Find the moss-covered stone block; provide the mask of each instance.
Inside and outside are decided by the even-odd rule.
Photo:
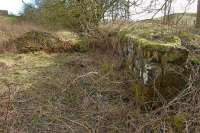
[[[137,27],[124,28],[119,34],[119,38],[121,43],[121,51],[119,52],[125,59],[129,63],[129,67],[133,73],[134,78],[142,84],[139,88],[138,84],[132,86],[135,96],[140,99],[146,99],[142,97],[152,97],[160,93],[164,98],[169,99],[177,94],[177,90],[181,90],[185,87],[186,83],[181,76],[177,74],[176,69],[179,68],[183,68],[184,70],[184,65],[188,58],[189,52],[184,46],[183,48],[181,40],[178,36],[174,36],[171,34],[165,28],[164,32],[160,32],[152,27],[151,28],[143,26],[142,29],[137,29]],[[142,94],[143,88],[142,90],[141,86],[150,90],[143,92],[145,95]],[[175,71],[170,70],[170,68],[174,69]],[[154,91],[157,90],[158,92]]]

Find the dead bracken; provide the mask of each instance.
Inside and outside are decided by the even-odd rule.
[[[67,41],[63,41],[58,38],[54,36],[50,33],[44,32],[34,31],[30,31],[21,36],[20,37],[8,42],[9,43],[13,43],[16,47],[17,52],[20,53],[34,52],[39,51],[43,51],[51,53],[60,52],[69,52],[73,50],[72,43],[73,42]]]

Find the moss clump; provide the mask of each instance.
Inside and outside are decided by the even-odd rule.
[[[90,45],[90,39],[87,37],[83,37],[85,36],[81,37],[80,37],[73,46],[74,46],[75,51],[84,53],[85,52],[89,51]]]
[[[195,65],[200,65],[200,55],[192,55],[190,58],[191,63]]]
[[[195,40],[195,35],[191,34],[193,33],[185,32],[181,32],[177,35],[183,40],[189,42],[191,42]]]
[[[113,65],[111,64],[102,64],[100,70],[103,74],[105,74],[113,71]]]
[[[175,114],[177,115],[173,116],[173,123],[177,132],[181,132],[181,129],[184,129],[185,123],[187,119],[187,114],[185,113],[178,113],[180,114]]]
[[[200,36],[197,34],[192,33],[188,32],[180,32],[179,35],[180,39],[181,37],[182,44],[186,46],[187,48],[191,50],[200,49],[200,42],[199,44],[200,40]]]
[[[136,100],[140,103],[144,103],[146,98],[145,95],[144,87],[138,82],[136,81],[134,81],[131,86],[131,89]]]
[[[164,41],[167,42],[173,43],[177,45],[181,45],[181,42],[180,38],[176,36],[175,36],[168,35],[164,36]]]

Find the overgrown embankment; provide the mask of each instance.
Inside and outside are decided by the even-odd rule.
[[[88,40],[94,44],[88,45],[87,38],[81,37],[74,33],[66,31],[55,32],[31,31],[26,32],[17,37],[7,41],[16,47],[16,52],[0,53],[0,132],[23,132],[27,133],[38,132],[57,132],[61,133],[72,132],[91,132],[108,133],[121,132],[127,133],[132,132],[172,132],[181,133],[186,131],[193,132],[199,132],[200,93],[199,89],[200,77],[199,78],[198,50],[199,44],[198,35],[192,33],[176,31],[174,28],[170,29],[166,27],[146,23],[146,24],[115,25],[100,28],[97,34]],[[88,48],[92,48],[89,52],[83,53],[79,52],[88,50]],[[73,48],[76,52],[70,52]]]
[[[87,49],[84,44],[87,44],[87,38],[79,35],[73,32],[65,30],[61,31],[50,31],[40,26],[36,26],[36,25],[26,21],[22,20],[22,18],[14,16],[0,16],[0,53],[11,52],[23,53],[27,52],[44,51],[51,53],[56,52],[60,52],[81,51],[86,51]]]
[[[87,44],[86,45],[87,40],[86,37],[81,37],[79,36],[75,33],[68,31],[47,32],[41,31],[33,31],[26,32],[20,36],[15,38],[11,38],[7,40],[4,41],[0,48],[1,52],[6,52],[25,53],[31,52],[44,51],[50,53],[58,53],[67,52],[78,51],[82,51],[86,50]]]
[[[138,109],[141,111],[139,117],[137,111],[131,115],[134,116],[133,121],[138,120],[139,125],[137,132],[175,132],[179,133],[186,132],[199,132],[199,115],[199,110],[198,106],[200,102],[199,97],[200,92],[199,90],[200,86],[199,55],[200,47],[199,35],[193,31],[184,31],[184,29],[177,29],[163,25],[146,23],[135,24],[121,25],[109,25],[100,27],[99,32],[95,46],[104,52],[116,56],[121,60],[120,70],[127,71],[131,76],[125,81],[132,79],[129,83],[126,89],[132,94],[137,107],[136,110]],[[112,30],[108,27],[114,28]]]

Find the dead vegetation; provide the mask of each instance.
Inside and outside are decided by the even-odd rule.
[[[51,53],[54,52],[70,52],[70,49],[72,52],[72,42],[68,41],[62,41],[58,38],[54,36],[50,33],[45,32],[31,31],[26,33],[20,37],[16,39],[15,39],[12,41],[7,42],[14,45],[12,46],[16,46],[16,52],[21,53],[34,52],[39,51],[43,51]]]
[[[26,22],[16,18],[11,18],[4,16],[0,16],[1,20],[0,21],[0,52],[3,53],[9,52],[22,53],[32,52],[39,51],[44,51],[50,53],[58,52],[62,52],[79,51],[81,46],[81,48],[83,48],[82,44],[86,42],[84,42],[84,37],[79,37],[76,33],[69,31],[51,31],[44,29],[43,28],[39,26],[34,26],[36,25],[29,23],[31,22]]]
[[[1,114],[2,121],[1,126],[2,132],[10,131],[21,132],[56,132],[60,133],[73,132],[109,132],[118,131],[127,132],[126,126],[129,126],[124,122],[129,118],[125,118],[126,114],[126,108],[130,108],[132,104],[128,98],[132,99],[125,90],[126,85],[124,83],[120,74],[119,73],[115,73],[114,62],[108,62],[107,57],[94,55],[94,54],[83,55],[78,53],[72,54],[56,54],[50,55],[43,53],[37,53],[33,54],[26,54],[18,55],[14,57],[11,55],[6,56],[14,65],[8,70],[5,69],[5,73],[1,73],[1,81],[8,81],[1,83],[6,89],[10,88],[11,94],[6,91],[1,93],[2,99],[1,106],[2,116]],[[5,57],[1,57],[1,61],[5,59]]]
[[[171,133],[176,132],[200,132],[199,123],[200,119],[199,112],[199,84],[200,80],[198,67],[187,66],[193,70],[188,81],[187,88],[182,91],[167,103],[163,102],[159,107],[152,109],[148,103],[143,104],[138,101],[129,90],[133,82],[129,71],[119,70],[118,65],[118,59],[97,53],[92,53],[82,54],[78,53],[66,54],[48,54],[41,51],[36,53],[22,54],[9,54],[0,56],[1,68],[0,78],[1,94],[1,100],[0,104],[1,108],[0,122],[1,120],[0,128],[1,132],[28,133],[37,132],[41,133],[48,132],[64,133],[69,132],[89,132],[93,133],[96,132],[100,133],[107,132],[122,132],[126,133],[133,132],[139,133],[144,132],[167,132]]]
[[[33,30],[42,31],[44,31],[44,29],[38,26],[36,26],[33,24],[22,21],[19,21],[17,20],[18,18],[6,16],[0,16],[0,51],[1,53],[7,51],[16,51],[15,46],[11,45],[13,44],[8,43],[10,40],[15,39],[19,37],[25,33]]]
[[[86,133],[144,133],[148,132],[169,133],[191,133],[200,132],[200,122],[199,108],[200,102],[199,95],[200,71],[198,63],[199,59],[194,60],[191,57],[186,66],[189,72],[186,86],[179,94],[168,101],[163,101],[161,96],[147,102],[139,101],[131,90],[133,84],[137,81],[133,80],[131,71],[127,68],[126,64],[121,63],[121,57],[115,52],[119,47],[119,40],[113,38],[119,30],[118,25],[107,26],[99,28],[99,31],[91,41],[93,44],[89,47],[94,49],[86,53],[72,53],[68,52],[74,47],[73,44],[79,43],[79,49],[82,49],[83,40],[80,41],[78,36],[69,32],[63,31],[55,33],[51,33],[38,30],[29,25],[27,27],[24,24],[13,26],[15,32],[12,32],[12,26],[3,26],[1,37],[4,43],[0,44],[0,51],[7,51],[8,53],[0,54],[0,132],[5,133]],[[181,34],[183,37],[182,41],[188,37],[186,41],[191,40],[198,43],[198,41],[191,39],[189,35]],[[18,51],[18,53],[10,53],[9,51]],[[197,50],[194,54],[199,55]],[[24,30],[19,28],[25,28]]]

